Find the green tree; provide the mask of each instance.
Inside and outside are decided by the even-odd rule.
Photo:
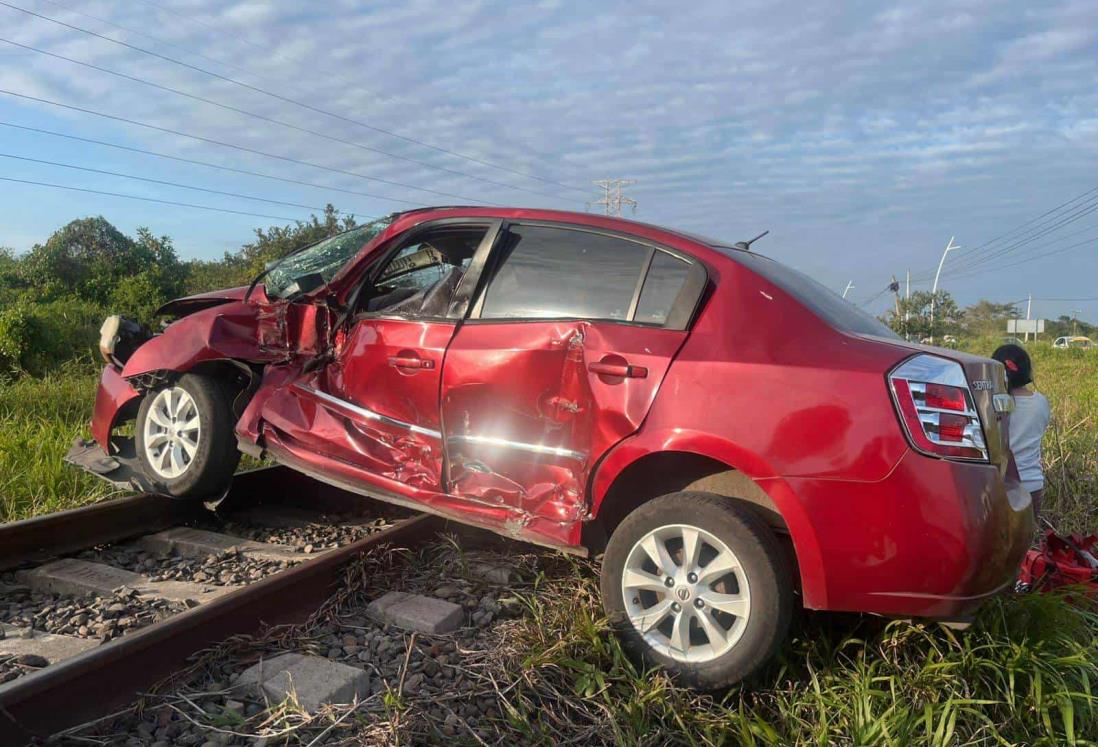
[[[1006,320],[1018,317],[1018,309],[1014,303],[997,303],[983,299],[975,304],[966,308],[961,312],[960,321],[966,336],[977,337],[995,335],[1006,335]]]
[[[255,230],[256,239],[244,245],[237,252],[226,252],[221,260],[192,260],[187,263],[186,293],[196,293],[245,285],[262,272],[268,264],[294,251],[356,226],[357,222],[353,215],[343,215],[334,206],[328,204],[321,218],[314,215],[307,221],[299,221],[293,226],[276,226]]]
[[[1094,340],[1098,334],[1098,326],[1072,316],[1062,314],[1056,319],[1046,321],[1046,335],[1051,339],[1062,336],[1070,336],[1077,335],[1090,337]]]
[[[928,291],[914,291],[909,298],[900,298],[899,310],[891,309],[886,313],[884,320],[895,332],[909,339],[918,340],[933,336],[940,338],[947,334],[956,334],[959,330],[960,312],[956,303],[948,292],[942,290],[933,295]],[[932,299],[934,303],[934,322],[932,328],[931,319],[931,311]]]
[[[239,258],[248,274],[245,283],[264,270],[267,264],[279,259],[296,250],[317,242],[323,239],[355,227],[357,223],[353,215],[342,215],[333,205],[327,204],[322,220],[314,215],[307,221],[299,221],[293,226],[273,226],[267,229],[255,229],[256,240],[243,246],[239,253]]]
[[[100,216],[75,220],[58,230],[43,244],[34,246],[20,264],[24,281],[39,292],[39,297],[55,297],[71,294],[83,299],[104,303],[109,300],[112,291],[119,279],[133,273],[141,264],[138,260],[136,243]]]

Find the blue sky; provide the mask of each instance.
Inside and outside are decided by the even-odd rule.
[[[15,6],[169,56],[347,118],[334,118],[0,5],[0,37],[146,80],[258,115],[249,116],[0,42],[0,88],[327,167],[306,166],[0,94],[0,122],[44,129],[319,185],[291,184],[0,126],[0,153],[131,174],[288,203],[277,205],[0,157],[0,176],[260,213],[272,218],[232,215],[0,181],[0,245],[24,251],[71,218],[100,213],[129,233],[141,224],[172,236],[183,257],[215,257],[249,239],[254,227],[302,217],[327,202],[363,217],[414,205],[477,201],[583,210],[598,177],[629,177],[639,219],[733,240],[772,230],[757,248],[840,290],[853,279],[850,298],[862,303],[910,268],[917,281],[931,275],[951,234],[963,247],[948,258],[941,285],[966,304],[984,296],[998,300],[1098,297],[1098,211],[1037,240],[982,244],[1098,185],[1098,3],[1088,0],[1042,3],[965,1],[905,3],[659,2],[368,2],[333,0],[321,4],[208,0],[3,0]],[[1035,315],[1071,313],[1098,320],[1098,301],[1035,301]],[[373,130],[363,124],[470,157],[462,158]],[[868,306],[876,313],[888,303],[884,296]],[[436,193],[371,180],[367,177],[429,189]]]

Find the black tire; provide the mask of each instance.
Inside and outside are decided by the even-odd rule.
[[[236,446],[230,396],[221,382],[214,378],[197,374],[183,374],[172,386],[181,388],[191,397],[197,409],[201,430],[194,456],[180,475],[168,478],[159,473],[150,462],[145,445],[146,422],[154,399],[163,390],[154,390],[147,393],[141,403],[135,423],[137,455],[146,478],[161,492],[176,498],[204,499],[219,496],[229,484],[239,461],[240,453]]]
[[[655,498],[629,513],[613,532],[603,559],[600,582],[604,608],[628,651],[648,666],[657,666],[669,672],[678,683],[699,690],[715,690],[730,686],[754,674],[777,652],[788,632],[794,601],[794,584],[788,558],[773,533],[757,515],[724,497],[702,492],[679,492]],[[690,525],[708,532],[725,544],[736,556],[750,590],[747,619],[739,638],[728,651],[708,661],[688,662],[675,659],[654,648],[630,621],[623,596],[622,579],[628,557],[635,545],[651,531],[669,525]]]

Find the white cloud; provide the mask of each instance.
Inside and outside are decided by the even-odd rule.
[[[213,0],[167,0],[162,4],[198,22],[147,5],[100,1],[72,7],[169,40],[182,51],[37,2],[34,9],[379,127],[481,159],[580,187],[604,175],[635,176],[641,216],[720,236],[745,234],[759,225],[785,226],[788,252],[810,255],[821,237],[848,245],[851,261],[873,269],[882,262],[878,241],[858,241],[859,230],[908,238],[892,254],[922,256],[910,237],[944,232],[928,219],[934,210],[978,233],[1020,217],[1018,205],[1033,197],[1034,213],[1085,188],[1094,168],[1086,159],[1098,140],[1095,39],[1098,6],[1085,0],[1037,5],[960,0],[882,6],[869,0],[840,4],[703,1],[675,6],[651,0],[594,4],[337,0],[323,4]],[[384,157],[0,44],[0,85],[294,158],[476,199],[583,209],[585,195],[483,166],[287,103],[1,8],[5,36],[347,140],[480,177],[481,181]],[[460,200],[356,179],[140,129],[118,129],[138,145],[325,183],[433,203]],[[78,132],[88,118],[0,99],[4,119],[60,118]],[[556,199],[491,185],[485,179],[563,196]],[[366,203],[367,210],[390,210],[392,203]]]

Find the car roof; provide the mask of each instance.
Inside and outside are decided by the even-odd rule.
[[[713,248],[715,244],[724,246],[721,242],[673,229],[620,217],[575,211],[536,208],[479,206],[440,206],[419,208],[394,214],[390,235],[402,232],[419,223],[449,217],[492,218],[553,222],[583,226],[618,232],[689,251],[697,257],[722,264],[728,258]]]

